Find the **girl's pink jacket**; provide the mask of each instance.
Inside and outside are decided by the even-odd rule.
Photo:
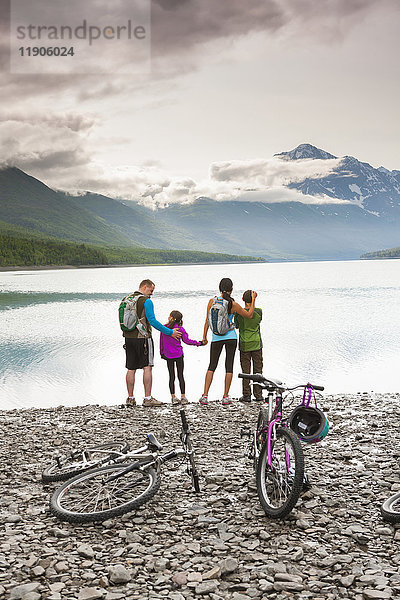
[[[166,358],[172,359],[181,357],[183,354],[182,341],[188,345],[201,346],[203,342],[199,341],[191,340],[183,327],[176,328],[182,333],[182,337],[178,340],[175,339],[162,333],[160,335],[160,354]]]

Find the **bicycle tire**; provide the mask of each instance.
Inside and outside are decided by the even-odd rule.
[[[381,510],[381,514],[384,520],[391,523],[396,523],[400,522],[400,492],[396,493],[383,502],[380,509]]]
[[[260,455],[266,436],[262,432],[268,425],[268,409],[266,406],[262,406],[259,411],[257,423],[257,430],[255,438],[255,442],[256,448],[255,447],[253,466],[255,471],[257,471],[258,459],[256,457]]]
[[[84,472],[64,483],[55,491],[50,501],[50,510],[58,519],[74,523],[100,522],[129,512],[139,507],[151,499],[158,492],[161,482],[160,474],[153,466],[143,469],[136,468],[111,482],[107,481],[109,477],[127,468],[129,464],[117,465],[113,464]]]
[[[53,482],[64,481],[73,477],[86,470],[96,468],[106,464],[112,460],[116,455],[116,453],[126,453],[130,448],[129,444],[124,441],[115,441],[88,447],[81,450],[72,450],[69,456],[63,456],[59,457],[59,462],[54,462],[43,470],[41,478],[43,483],[49,483]],[[99,454],[98,459],[94,456],[98,451]],[[81,455],[81,459],[76,458],[79,453]],[[105,453],[108,449],[110,451],[108,455]],[[85,458],[82,457],[85,452]]]
[[[263,446],[258,463],[256,475],[257,492],[263,509],[267,516],[276,519],[285,518],[297,503],[302,489],[304,474],[304,457],[300,442],[292,431],[282,427],[277,427],[272,444],[272,469],[267,463],[267,442]]]
[[[199,475],[194,457],[194,451],[192,446],[190,451],[189,458],[189,463],[190,465],[189,470],[189,474],[191,477],[192,483],[194,490],[196,493],[200,493],[201,489],[200,488],[200,480]],[[191,442],[190,445],[191,447]]]
[[[187,433],[189,429],[189,427],[185,411],[186,410],[182,409],[181,408],[180,413],[182,425],[182,429],[184,433]]]
[[[187,454],[186,455],[189,463],[188,468],[188,473],[191,478],[193,487],[196,493],[200,493],[200,480],[194,456],[194,452],[189,426],[186,415],[185,410],[181,408],[180,413],[182,424],[182,440],[184,448]]]

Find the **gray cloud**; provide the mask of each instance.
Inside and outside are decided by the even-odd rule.
[[[376,7],[374,0],[304,0],[253,0],[244,4],[242,0],[217,1],[211,0],[194,0],[186,1],[152,0],[152,41],[154,54],[163,56],[170,52],[179,52],[184,48],[186,56],[192,48],[225,38],[242,36],[252,32],[265,32],[274,33],[290,26],[293,35],[314,35],[326,38],[328,34],[335,34],[336,39],[340,38],[337,33],[345,34],[355,21]],[[396,0],[382,0],[389,6],[396,6]]]
[[[236,39],[254,32],[273,34],[284,29],[294,36],[315,36],[328,41],[340,40],[354,23],[376,7],[377,3],[372,0],[276,0],[252,0],[244,5],[242,0],[152,0],[151,34],[153,58],[152,80],[166,80],[196,69],[198,65],[213,56],[213,44],[229,39]],[[4,75],[4,84],[0,93],[3,98],[17,97],[19,91],[24,88],[24,95],[32,97],[67,91],[74,94],[78,100],[82,101],[119,95],[152,84],[148,78],[140,79],[122,77],[117,74],[119,67],[135,59],[128,52],[124,53],[119,49],[114,52],[113,45],[108,45],[104,58],[110,64],[110,72],[106,77],[95,75],[71,75],[53,74],[33,76],[27,75]],[[90,11],[102,10],[107,6],[106,14],[111,23],[129,17],[129,5],[125,2],[100,2],[96,0],[90,0]],[[0,54],[8,71],[8,48],[9,38],[6,12],[0,20]],[[396,6],[397,0],[381,0],[380,5]],[[63,9],[67,23],[70,12],[69,5],[65,4]],[[41,0],[36,0],[33,10],[40,11]]]
[[[0,123],[14,122],[21,123],[28,123],[37,125],[42,124],[57,128],[66,128],[75,132],[86,131],[92,128],[98,121],[97,117],[91,115],[75,113],[43,114],[45,113],[31,111],[30,115],[27,115],[22,112],[0,112]]]
[[[37,111],[30,117],[18,114],[2,114],[0,120],[0,164],[4,166],[16,166],[24,170],[32,170],[37,177],[49,178],[49,172],[54,170],[56,175],[61,175],[76,167],[81,168],[90,162],[89,152],[86,147],[85,135],[95,122],[93,117],[73,114],[56,115],[51,113],[45,114]]]
[[[183,2],[168,2],[164,0],[153,0],[152,7],[152,42],[153,56],[165,56],[165,54],[178,52],[185,49],[182,59],[186,60],[191,49],[207,43],[229,37],[244,35],[252,31],[275,31],[282,27],[287,21],[283,10],[275,0],[254,0],[243,5],[243,0],[229,0],[229,2],[210,0],[194,0]]]
[[[15,156],[12,160],[13,164],[18,163],[21,168],[28,170],[38,170],[43,173],[47,171],[53,171],[60,172],[61,167],[64,171],[73,167],[79,166],[80,168],[86,163],[90,161],[89,157],[80,148],[71,150],[60,150],[54,151],[36,152],[29,154],[23,154]]]
[[[267,188],[294,182],[302,181],[307,178],[321,178],[331,173],[340,163],[342,159],[317,160],[319,159],[308,159],[293,161],[289,161],[276,158],[270,159],[257,159],[242,161],[232,161],[213,163],[210,167],[210,175],[212,180],[223,182],[229,182],[236,185],[242,189]]]

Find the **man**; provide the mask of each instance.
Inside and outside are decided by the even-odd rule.
[[[250,319],[245,319],[237,313],[234,317],[235,326],[239,329],[239,340],[240,360],[242,372],[249,374],[251,373],[251,362],[253,367],[253,373],[262,373],[263,366],[262,343],[260,328],[260,323],[262,319],[262,308],[254,308],[254,313]],[[243,402],[251,402],[251,389],[249,380],[243,378],[242,383],[243,395],[239,400]],[[252,294],[251,290],[246,290],[242,297],[245,304],[245,310],[249,311],[251,306]],[[262,389],[259,385],[254,384],[253,389],[256,400],[263,400]]]
[[[126,352],[126,369],[127,367],[126,379],[128,397],[125,403],[130,406],[136,405],[134,394],[135,377],[137,369],[143,369],[143,380],[145,395],[143,406],[151,407],[156,406],[161,406],[164,404],[151,396],[152,382],[152,369],[154,362],[154,345],[152,337],[152,327],[165,334],[173,337],[178,340],[182,334],[176,329],[170,329],[161,324],[156,318],[154,312],[154,307],[151,297],[155,289],[155,285],[150,279],[145,279],[140,283],[139,288],[132,296],[139,296],[136,305],[136,311],[139,321],[143,327],[140,328],[145,334],[140,333],[138,327],[131,331],[125,331],[123,334],[125,341],[124,347]]]

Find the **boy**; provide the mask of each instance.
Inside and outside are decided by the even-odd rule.
[[[253,363],[253,373],[262,373],[263,366],[262,347],[262,343],[260,331],[260,323],[262,319],[262,308],[255,308],[252,318],[246,319],[235,313],[234,320],[235,325],[239,330],[239,340],[240,360],[242,372],[249,374],[251,373],[251,363]],[[239,400],[243,402],[251,402],[251,389],[249,380],[242,379],[243,395]],[[245,311],[250,309],[252,298],[252,294],[251,290],[246,290],[242,298],[245,303]],[[254,384],[253,389],[256,400],[263,400],[262,391],[260,385]]]

